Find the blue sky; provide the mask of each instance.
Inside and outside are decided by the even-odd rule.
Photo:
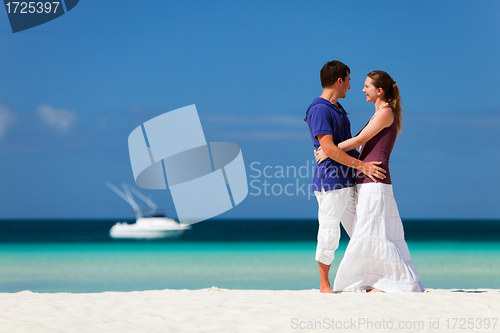
[[[495,174],[500,161],[497,152],[500,141],[500,103],[497,90],[500,71],[499,23],[500,1],[421,1],[417,2],[325,1],[182,1],[127,1],[121,2],[82,0],[72,11],[53,21],[26,31],[12,34],[5,10],[0,10],[0,218],[133,218],[129,206],[104,185],[106,179],[116,184],[134,182],[128,154],[127,137],[134,128],[157,115],[195,103],[208,141],[229,141],[241,146],[249,181],[255,180],[248,196],[240,205],[218,217],[225,219],[283,218],[314,219],[317,213],[317,201],[305,191],[313,175],[277,178],[278,167],[309,170],[313,161],[312,148],[304,114],[312,99],[320,95],[319,70],[325,62],[337,58],[351,67],[351,89],[341,102],[350,115],[353,134],[357,133],[374,112],[373,104],[366,103],[361,90],[366,74],[375,69],[386,70],[398,82],[404,102],[404,128],[396,143],[391,160],[391,176],[401,216],[406,219],[435,218],[500,219],[499,181]],[[176,215],[169,191],[143,190],[171,215]],[[289,183],[294,195],[275,195],[269,191],[273,185],[276,194]],[[267,165],[270,178],[257,174]],[[264,181],[269,182],[268,195],[264,193]]]

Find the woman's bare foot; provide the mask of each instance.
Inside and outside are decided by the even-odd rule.
[[[379,292],[384,293],[384,292],[376,288],[374,288],[372,289],[367,291],[367,293],[375,293]]]

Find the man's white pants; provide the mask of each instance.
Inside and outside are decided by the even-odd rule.
[[[356,209],[355,200],[355,186],[335,190],[329,191],[316,191],[314,192],[318,201],[319,208],[318,213],[319,226],[317,240],[316,260],[326,265],[330,265],[334,258],[334,251],[338,248],[340,236],[340,221],[350,238],[351,237]]]

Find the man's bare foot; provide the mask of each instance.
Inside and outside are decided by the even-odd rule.
[[[384,292],[376,288],[374,288],[366,292],[369,293],[375,293],[379,292],[384,293]]]
[[[331,286],[328,277],[330,266],[322,263],[318,261],[319,272],[320,280],[320,293],[335,293],[331,290]]]

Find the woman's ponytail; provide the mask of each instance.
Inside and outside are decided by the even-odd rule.
[[[395,111],[398,131],[398,133],[402,133],[402,125],[403,121],[402,116],[402,109],[401,107],[402,101],[397,83],[392,78],[389,74],[383,71],[377,70],[369,73],[370,74],[366,75],[372,79],[372,84],[377,88],[381,88],[384,92],[384,96],[388,103],[391,108]]]

